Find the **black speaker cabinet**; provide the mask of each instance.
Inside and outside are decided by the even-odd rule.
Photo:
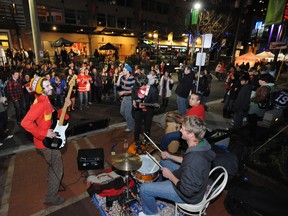
[[[84,122],[86,121],[82,122],[84,123],[80,122],[81,123],[74,125],[76,126],[71,127],[70,131],[69,131],[71,136],[79,135],[80,134],[87,133],[87,132],[101,129],[105,128],[109,126],[110,119],[102,119],[100,120]]]
[[[93,149],[79,149],[77,158],[78,168],[80,170],[86,170],[103,169],[104,167],[104,153],[103,148],[97,148]]]

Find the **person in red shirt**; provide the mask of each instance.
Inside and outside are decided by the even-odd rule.
[[[201,95],[196,93],[192,93],[189,100],[189,104],[191,107],[185,115],[185,117],[188,116],[194,116],[201,119],[204,123],[205,119],[205,110],[204,106],[200,103],[201,101]],[[169,133],[165,134],[161,140],[160,149],[164,151],[168,149],[168,145],[174,140],[180,140],[182,135],[180,131],[176,131]],[[176,116],[171,116],[177,123],[182,124],[183,118],[183,117],[179,115],[174,115]]]
[[[54,108],[52,106],[48,97],[52,95],[53,88],[50,83],[46,78],[42,77],[36,77],[31,80],[31,90],[35,92],[35,100],[26,115],[23,119],[21,123],[22,127],[33,135],[34,144],[36,149],[42,153],[48,165],[48,187],[44,202],[44,204],[49,205],[59,205],[66,201],[64,198],[59,196],[58,192],[63,174],[63,167],[62,156],[60,150],[47,148],[44,146],[43,141],[46,137],[51,138],[55,137],[57,134],[51,129],[52,121],[52,113],[54,112]],[[71,102],[66,98],[67,103]]]
[[[86,77],[85,72],[84,74],[86,68],[84,67],[83,66],[80,70],[80,72],[77,77],[77,84],[78,90],[79,106],[79,110],[82,110],[83,102],[85,108],[89,108],[88,103],[88,95],[86,86],[89,81],[87,75]]]

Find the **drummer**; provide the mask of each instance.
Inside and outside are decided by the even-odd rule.
[[[205,110],[204,106],[200,103],[201,101],[201,95],[197,93],[192,93],[189,100],[189,104],[191,107],[185,115],[186,116],[195,116],[199,118],[203,121],[205,121]],[[170,133],[165,134],[161,140],[160,149],[164,151],[167,150],[169,144],[174,140],[180,140],[181,138],[181,132],[179,131],[175,131]],[[173,118],[177,123],[181,124],[183,120],[183,117],[179,115],[177,115],[173,116]]]
[[[202,120],[194,116],[188,116],[183,119],[181,131],[182,137],[188,144],[188,148],[183,157],[172,155],[165,151],[161,153],[162,160],[159,163],[163,166],[162,173],[166,179],[163,181],[143,183],[140,188],[140,195],[143,212],[139,212],[139,216],[148,215],[159,215],[156,202],[156,198],[160,198],[170,200],[179,203],[198,203],[202,200],[206,190],[211,164],[215,157],[215,153],[211,149],[211,145],[203,138],[206,132],[206,128]]]

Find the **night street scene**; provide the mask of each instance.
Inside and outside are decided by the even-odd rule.
[[[6,216],[61,216],[65,215],[110,216],[152,216],[193,215],[222,216],[279,216],[288,214],[288,208],[285,196],[288,191],[288,38],[287,30],[288,0],[61,0],[1,0],[0,5],[0,215]]]

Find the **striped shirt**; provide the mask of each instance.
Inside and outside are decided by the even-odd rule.
[[[131,90],[132,92],[132,89],[135,83],[135,79],[134,76],[130,75],[126,81],[126,76],[122,76],[120,82],[121,90],[124,91],[129,91]],[[125,94],[122,96],[131,96],[131,94]]]

